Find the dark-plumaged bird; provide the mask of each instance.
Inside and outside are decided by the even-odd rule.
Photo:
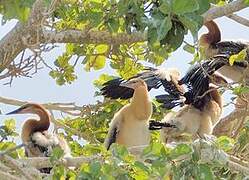
[[[156,96],[157,101],[162,104],[162,106],[168,109],[172,108],[179,105],[184,106],[178,110],[175,114],[171,113],[165,116],[165,117],[162,121],[176,126],[178,128],[173,128],[163,127],[161,131],[161,138],[163,142],[168,143],[180,137],[183,133],[187,133],[192,135],[195,137],[199,136],[204,138],[204,134],[211,135],[214,127],[219,120],[222,112],[222,99],[220,94],[215,86],[211,84],[212,82],[219,85],[223,85],[228,82],[220,75],[215,73],[215,69],[211,68],[214,61],[207,61],[202,63],[194,65],[190,69],[183,78],[179,80],[179,84],[184,84],[188,86],[188,91],[184,92],[178,92],[179,97],[175,96],[175,99],[166,94],[167,95],[162,95]],[[171,107],[169,108],[168,104],[170,101]],[[177,103],[172,103],[175,101]]]
[[[60,147],[64,152],[64,157],[71,157],[71,151],[65,139],[55,134],[49,133],[48,130],[50,126],[50,117],[48,113],[45,109],[45,108],[38,104],[30,103],[28,103],[11,112],[7,113],[7,115],[16,114],[34,114],[38,115],[39,119],[27,119],[23,125],[22,128],[21,134],[21,138],[23,143],[26,144],[25,149],[25,155],[28,157],[49,157],[54,147]],[[40,170],[43,172],[49,172],[49,168],[45,168]]]
[[[221,33],[219,28],[217,24],[213,21],[209,21],[204,24],[207,28],[209,32],[200,36],[199,43],[200,52],[204,54],[205,58],[209,58],[214,56],[220,54],[228,56],[228,58],[232,55],[238,54],[239,53],[243,50],[245,50],[245,62],[238,63],[231,66],[227,61],[227,65],[224,65],[223,67],[219,69],[219,72],[223,75],[236,82],[241,81],[243,77],[243,76],[247,76],[245,78],[248,83],[249,83],[249,71],[247,67],[248,66],[249,58],[249,42],[229,41],[221,41]]]
[[[148,145],[150,141],[150,133],[148,127],[148,122],[151,116],[152,112],[152,103],[150,100],[146,83],[142,79],[136,78],[122,83],[118,83],[117,89],[124,87],[129,93],[124,96],[120,94],[122,98],[124,97],[128,97],[132,96],[131,102],[120,109],[114,116],[110,124],[109,131],[106,139],[105,140],[105,145],[108,150],[113,142],[115,143],[123,145],[127,147],[139,146],[144,145]],[[111,91],[107,91],[115,97],[113,98],[119,98],[116,94],[109,89]],[[132,95],[128,94],[132,91]],[[119,91],[115,93],[120,93]]]

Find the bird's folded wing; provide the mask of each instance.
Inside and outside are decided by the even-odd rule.
[[[118,133],[118,127],[117,126],[113,126],[109,133],[108,132],[108,136],[105,141],[105,146],[107,149],[108,151],[110,147],[114,142],[115,144],[116,140]]]
[[[123,119],[123,117],[119,114],[115,114],[115,115],[110,124],[109,130],[106,138],[104,143],[106,148],[107,148],[108,151],[111,145],[112,144],[116,142],[117,138],[120,128],[120,124],[122,123]]]
[[[219,51],[217,52],[220,54],[230,55],[228,56],[232,55],[237,54],[243,50],[243,49],[248,48],[249,44],[249,43],[240,42],[230,41],[222,41],[220,42],[219,42],[215,44],[215,49],[216,47]],[[247,51],[247,55],[249,52],[249,51]]]

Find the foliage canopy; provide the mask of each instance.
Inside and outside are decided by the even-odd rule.
[[[94,31],[106,31],[115,35],[119,33],[132,34],[139,34],[145,37],[145,41],[129,44],[103,44],[97,43],[85,44],[67,43],[64,54],[55,58],[49,75],[56,80],[57,85],[65,85],[72,83],[78,76],[75,72],[75,66],[79,63],[87,71],[103,69],[108,64],[122,77],[127,79],[142,70],[144,62],[149,62],[160,66],[170,55],[174,51],[182,45],[186,34],[190,31],[195,43],[197,39],[197,33],[203,23],[202,15],[210,8],[210,4],[223,5],[229,2],[222,0],[159,0],[155,1],[129,0],[86,0],[82,1],[72,0],[62,0],[53,12],[49,20],[50,25],[57,31],[63,31],[71,29]],[[62,179],[66,177],[82,179],[148,179],[152,178],[167,179],[171,178],[176,179],[212,179],[216,178],[237,179],[246,178],[242,173],[229,169],[226,164],[215,160],[211,163],[200,162],[200,156],[191,143],[180,144],[173,148],[166,147],[159,142],[159,132],[152,132],[152,143],[143,152],[140,158],[146,161],[140,161],[128,152],[125,147],[114,145],[111,151],[107,152],[102,145],[108,129],[108,125],[116,111],[129,101],[112,101],[106,99],[102,102],[98,102],[81,116],[77,117],[68,116],[58,120],[70,128],[59,130],[60,134],[66,138],[72,150],[73,156],[89,156],[96,155],[100,157],[90,163],[83,163],[80,168],[73,170],[55,162],[62,157],[61,149],[55,149],[50,161],[55,164],[52,175],[56,179]],[[228,153],[238,156],[244,159],[248,159],[249,131],[249,121],[247,120],[237,137],[232,138],[224,136],[219,137],[214,144],[214,148],[223,150]],[[0,12],[3,16],[2,24],[11,19],[18,19],[22,24],[27,22],[34,0],[3,0],[0,4]],[[2,151],[16,146],[14,139],[18,134],[15,129],[15,121],[8,118],[0,128],[0,150]],[[154,101],[153,119],[161,120],[166,112]],[[102,83],[114,77],[103,73],[93,84],[100,89]],[[241,86],[233,89],[236,95],[248,92],[248,88]],[[19,149],[9,154],[14,158],[24,157],[23,151]],[[194,46],[185,45],[184,49],[193,54],[197,51]],[[238,56],[243,56],[243,52],[231,58],[231,65]],[[83,145],[81,135],[87,138],[88,143]],[[46,0],[47,7],[51,4],[51,0]],[[75,130],[80,134],[75,134]]]

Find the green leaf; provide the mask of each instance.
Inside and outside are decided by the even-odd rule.
[[[106,61],[106,57],[101,55],[102,56],[95,56],[97,57],[91,56],[90,59],[90,62],[92,57],[92,61],[96,61],[95,62],[93,65],[94,70],[98,70],[104,68]]]
[[[4,124],[6,131],[11,131],[15,130],[16,125],[16,121],[13,119],[8,119],[4,121]]]
[[[171,11],[170,3],[166,0],[164,0],[162,4],[159,6],[159,10],[164,14],[169,14]]]
[[[197,0],[198,4],[199,4],[199,8],[196,12],[196,14],[202,15],[204,13],[210,8],[210,4],[209,0]]]
[[[108,51],[109,47],[108,45],[104,44],[100,44],[96,46],[95,50],[96,50],[98,54],[104,54]]]
[[[183,47],[183,49],[191,54],[194,54],[195,52],[195,47],[188,44],[185,44]]]
[[[16,144],[12,142],[0,142],[0,151],[5,151],[13,148],[16,147]],[[14,151],[13,151],[8,154],[9,155],[13,158],[18,158],[19,154],[18,149]]]
[[[232,149],[235,143],[236,142],[232,139],[226,136],[220,136],[217,140],[216,138],[216,143],[218,147],[225,151],[228,151]]]
[[[53,149],[52,153],[50,157],[50,162],[53,163],[60,159],[62,156],[63,158],[64,152],[60,147],[56,147],[54,148]]]
[[[229,59],[229,63],[232,67],[233,66],[234,62],[239,62],[244,61],[247,55],[247,49],[243,49],[243,50],[238,53],[239,54],[231,55]]]
[[[208,180],[212,180],[214,179],[213,174],[210,167],[208,165],[204,164],[200,164],[199,167],[199,178],[202,179]]]
[[[182,14],[190,12],[193,12],[199,9],[199,5],[197,1],[198,0],[172,0],[172,11],[176,14]]]
[[[184,38],[184,34],[186,33],[184,26],[180,23],[176,21],[173,21],[172,23],[172,27],[165,38],[159,42],[162,44],[163,44],[167,45],[168,49],[168,53],[175,50],[180,47],[182,43]]]
[[[53,173],[51,173],[53,178],[51,179],[56,180],[62,180],[67,178],[65,178],[66,174],[66,171],[64,166],[62,165],[56,165],[58,166],[54,166],[52,172]]]
[[[130,77],[135,75],[144,68],[143,67],[140,63],[135,62],[133,59],[129,58],[125,58],[123,62],[121,64],[120,62],[120,67],[121,68],[117,69],[117,71],[122,78],[126,79],[130,78]]]
[[[101,74],[98,79],[94,80],[94,83],[93,83],[96,87],[101,88],[104,83],[112,79],[116,78],[118,77],[107,75],[109,74]]]
[[[249,5],[249,0],[244,0],[244,3],[247,5]]]
[[[177,147],[173,149],[171,153],[171,157],[174,159],[180,156],[188,154],[192,152],[192,148],[186,144],[181,144],[177,145]]]
[[[159,37],[157,37],[159,41],[163,39],[164,37],[165,39],[165,37],[170,29],[171,29],[172,25],[172,24],[170,16],[168,16],[164,18],[157,32],[158,36]]]
[[[86,63],[87,61],[85,68],[86,71],[90,71],[92,67],[95,70],[99,70],[103,68],[104,68],[106,61],[106,57],[102,55],[94,55],[90,56],[86,56]]]
[[[110,32],[117,32],[119,28],[119,23],[118,19],[117,19],[112,18],[108,20],[107,23],[108,28]]]
[[[160,143],[156,142],[151,143],[148,147],[146,147],[143,151],[143,156],[146,157],[152,157],[161,155],[162,150],[164,149],[164,145]]]
[[[149,167],[146,166],[143,162],[137,161],[134,163],[135,167],[136,167],[146,172],[146,173],[150,173],[150,171]]]
[[[64,55],[58,57],[54,63],[57,67],[64,68],[70,64],[68,63],[70,58],[70,56],[66,54],[62,54]]]
[[[157,34],[157,29],[153,27],[149,27],[148,30],[148,41],[150,45],[151,45],[157,41],[158,33]]]
[[[178,17],[179,19],[184,25],[186,27],[190,30],[193,36],[197,36],[197,33],[201,27],[203,23],[203,19],[202,16],[200,16],[193,14],[188,13]]]
[[[93,176],[97,178],[97,176],[98,178],[101,172],[101,166],[100,162],[91,162],[90,167],[90,172]]]
[[[126,147],[122,145],[114,144],[113,143],[111,147],[112,149],[113,155],[116,157],[120,158],[121,160],[125,160],[126,158],[129,154],[129,153]]]
[[[90,11],[89,14],[88,14],[91,26],[97,27],[102,21],[103,19],[103,14],[104,16],[103,12],[100,12]]]
[[[129,8],[129,3],[127,3],[127,0],[119,0],[117,4],[118,11],[119,15],[123,15],[126,14]]]
[[[237,95],[246,94],[244,93],[249,93],[249,86],[245,86],[241,85],[239,86],[238,86],[232,89],[233,90],[233,94]]]

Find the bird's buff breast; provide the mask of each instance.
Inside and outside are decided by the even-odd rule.
[[[150,141],[150,133],[149,131],[147,122],[141,121],[134,121],[130,122],[127,122],[121,125],[123,126],[123,127],[119,129],[123,130],[118,133],[120,134],[117,140],[117,143],[125,145],[127,147],[137,146],[144,145],[148,145]]]

